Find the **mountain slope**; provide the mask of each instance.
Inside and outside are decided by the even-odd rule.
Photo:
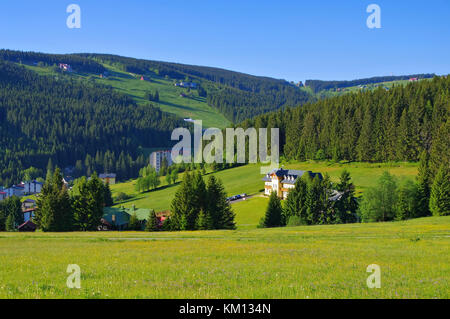
[[[17,181],[23,169],[33,166],[44,170],[50,157],[57,166],[74,165],[76,160],[84,161],[89,153],[93,159],[99,152],[113,154],[118,158],[121,153],[126,157],[136,158],[139,154],[138,147],[151,147],[169,145],[171,132],[174,128],[184,125],[183,121],[150,105],[138,105],[128,96],[107,88],[89,83],[76,81],[63,77],[57,78],[42,76],[11,63],[0,61],[0,138],[2,147],[0,149],[0,164],[1,182],[6,185],[12,180]],[[105,166],[115,170],[115,161],[110,164],[108,160]]]

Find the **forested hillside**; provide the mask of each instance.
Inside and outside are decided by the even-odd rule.
[[[50,158],[53,165],[63,167],[76,164],[83,173],[91,173],[94,169],[104,171],[117,171],[122,178],[136,175],[138,171],[145,163],[141,157],[142,164],[137,162],[139,146],[146,147],[162,146],[170,141],[170,134],[173,128],[183,125],[181,120],[150,105],[139,106],[128,96],[98,85],[67,80],[63,76],[57,79],[38,75],[12,63],[0,61],[0,136],[1,146],[0,151],[1,185],[7,185],[20,179],[23,170],[32,166],[45,171]]]
[[[374,84],[378,83],[396,81],[403,80],[407,80],[412,78],[421,79],[433,78],[436,74],[412,74],[414,75],[392,76],[384,76],[367,78],[363,79],[359,79],[348,81],[333,81],[311,80],[306,80],[305,85],[313,90],[313,92],[317,93],[323,90],[328,90],[332,89],[345,88],[360,85]]]
[[[0,50],[0,60],[3,60],[17,63],[30,64],[36,64],[40,63],[44,65],[53,66],[63,62],[69,64],[74,68],[81,72],[98,73],[102,73],[106,70],[102,65],[92,60],[77,56],[73,55],[65,54],[48,54],[32,52],[27,52],[7,50]]]
[[[259,116],[252,120],[244,121],[241,125],[245,127],[279,127],[281,134],[281,145],[283,154],[289,159],[326,159],[377,162],[396,161],[417,161],[423,149],[429,151],[434,173],[441,164],[450,165],[450,123],[449,119],[450,103],[450,77],[436,77],[432,80],[412,83],[406,86],[399,86],[387,91],[381,88],[376,90],[345,95],[339,97],[322,100],[316,103]]]
[[[231,121],[236,123],[259,114],[278,109],[285,106],[294,106],[315,100],[314,96],[305,91],[300,89],[286,81],[265,77],[254,76],[242,73],[216,68],[146,60],[103,54],[80,54],[76,56],[92,59],[99,62],[112,65],[125,71],[140,74],[155,74],[177,80],[189,80],[199,82],[206,91],[208,104],[217,109]]]

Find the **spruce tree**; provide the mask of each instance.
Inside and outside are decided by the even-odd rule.
[[[149,214],[149,216],[146,222],[145,230],[148,232],[158,231],[158,219],[154,210],[151,210]]]
[[[435,177],[431,191],[430,200],[430,210],[434,216],[446,216],[450,215],[450,178],[449,169],[446,164],[442,164],[436,176]]]
[[[358,204],[355,197],[355,187],[351,180],[350,173],[345,169],[340,176],[340,182],[336,185],[336,190],[340,192],[341,196],[339,200],[335,203],[335,223],[351,223],[356,222],[356,213],[358,208]]]
[[[140,222],[135,212],[133,212],[130,217],[128,224],[128,230],[131,230],[138,231],[142,230],[142,227]]]
[[[261,220],[259,226],[259,227],[264,228],[277,227],[282,226],[282,210],[281,201],[277,195],[276,192],[272,192],[269,198],[269,201],[267,209],[265,215]]]
[[[417,185],[412,182],[413,181],[408,180],[404,184],[400,186],[398,192],[397,211],[396,220],[404,220],[416,217],[417,211],[416,213],[417,207]]]
[[[11,213],[7,218],[6,221],[6,231],[11,232],[13,232],[17,230],[14,217]]]
[[[103,188],[104,196],[104,203],[105,207],[108,207],[113,206],[114,202],[112,196],[111,189],[109,184],[108,182],[104,184],[104,190]]]
[[[196,229],[201,230],[206,230],[213,229],[213,227],[214,227],[212,218],[208,210],[206,210],[202,209],[198,215],[196,223]]]
[[[286,200],[285,206],[283,210],[283,224],[288,224],[290,218],[296,216],[301,224],[307,224],[306,204],[306,200],[308,187],[309,178],[308,174],[298,178],[295,183],[295,188],[290,191]]]
[[[180,186],[177,190],[171,204],[171,226],[173,230],[182,230],[189,229],[188,216],[192,215],[193,203],[193,197],[192,176],[188,171],[184,175],[183,180]]]
[[[206,217],[211,216],[212,224],[212,228],[219,229],[234,229],[236,228],[234,220],[235,215],[231,208],[230,203],[226,199],[226,193],[222,182],[213,175],[208,178],[207,188],[206,203]]]
[[[51,231],[55,232],[68,231],[72,230],[73,226],[73,212],[69,196],[66,188],[63,182],[61,172],[59,168],[56,168],[51,178],[49,176],[42,189],[41,195],[37,198],[37,208],[35,212],[35,216],[33,220],[39,228],[45,231]]]
[[[306,209],[307,219],[308,223],[313,225],[318,224],[321,218],[321,215],[323,211],[323,190],[321,182],[317,174],[309,185],[306,198]]]
[[[417,191],[416,196],[417,208],[415,212],[416,216],[413,217],[429,216],[430,214],[429,206],[430,190],[431,179],[429,167],[429,157],[428,152],[425,150],[421,153],[420,158],[417,178]]]

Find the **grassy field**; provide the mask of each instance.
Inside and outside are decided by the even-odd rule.
[[[294,163],[285,163],[283,168],[309,170],[316,172],[328,173],[333,181],[337,182],[343,169],[347,169],[350,172],[358,193],[362,192],[368,187],[375,186],[378,178],[384,171],[388,171],[397,177],[400,182],[409,179],[414,179],[417,173],[417,163],[385,163],[381,164],[355,163],[340,164],[325,162],[310,162]],[[264,186],[259,165],[247,165],[214,173],[214,175],[222,180],[229,196],[244,193],[252,195],[262,192]],[[134,187],[135,181],[117,184],[111,186],[113,196],[119,192],[123,192],[133,197],[126,202],[117,206],[131,207],[133,204],[138,208],[150,208],[160,211],[169,209],[178,185],[167,186],[163,186],[159,189],[147,193],[137,194]],[[234,205],[235,211],[238,215],[242,206],[245,211],[246,204]]]
[[[108,65],[104,65],[110,74],[107,78],[102,78],[97,74],[72,73],[63,75],[84,80],[88,80],[89,77],[97,83],[110,86],[119,91],[132,97],[137,103],[141,104],[150,103],[143,98],[147,92],[153,92],[158,89],[160,102],[150,102],[159,107],[164,111],[177,115],[183,118],[191,118],[203,121],[203,126],[210,127],[224,128],[230,123],[222,114],[215,109],[209,106],[206,102],[206,98],[198,96],[197,91],[193,90],[189,93],[183,88],[175,87],[173,81],[154,75],[146,75],[146,81],[140,81],[141,75],[127,73]],[[62,76],[52,72],[51,68],[26,65],[26,67],[43,75],[47,75]],[[186,97],[181,97],[180,93],[190,94]]]
[[[123,232],[69,233],[0,233],[0,298],[445,298],[449,298],[450,258],[450,217],[431,217],[402,222],[244,230],[164,233]],[[369,274],[365,270],[370,263],[381,266],[381,289],[369,289],[365,283]],[[78,264],[81,269],[81,289],[68,289],[66,285],[68,264]]]

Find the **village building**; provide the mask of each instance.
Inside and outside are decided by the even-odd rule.
[[[312,179],[317,176],[321,179],[323,179],[321,173],[314,173],[310,171],[277,169],[274,169],[269,173],[262,179],[265,183],[265,195],[269,195],[274,191],[281,199],[286,199],[291,189],[295,188],[295,182],[305,174],[309,175]]]
[[[41,193],[43,185],[43,183],[42,183],[35,180],[32,181],[24,182],[24,193],[27,194],[36,194]]]
[[[5,193],[7,194],[6,197],[10,197],[15,196],[21,197],[24,195],[25,191],[24,185],[22,184],[18,184],[20,185],[14,185],[11,187],[4,190]]]
[[[104,174],[100,174],[99,177],[105,184],[108,183],[110,185],[114,185],[116,182],[116,174],[114,173],[102,173]]]
[[[3,191],[0,191],[0,201],[1,201],[7,198],[7,193]]]
[[[158,172],[160,171],[163,160],[166,159],[168,167],[169,166],[171,166],[173,162],[172,161],[171,151],[169,150],[159,150],[161,151],[156,151],[151,153],[150,156],[150,165]]]
[[[60,69],[64,71],[71,72],[72,72],[72,68],[69,64],[61,63],[60,62],[59,67]]]

